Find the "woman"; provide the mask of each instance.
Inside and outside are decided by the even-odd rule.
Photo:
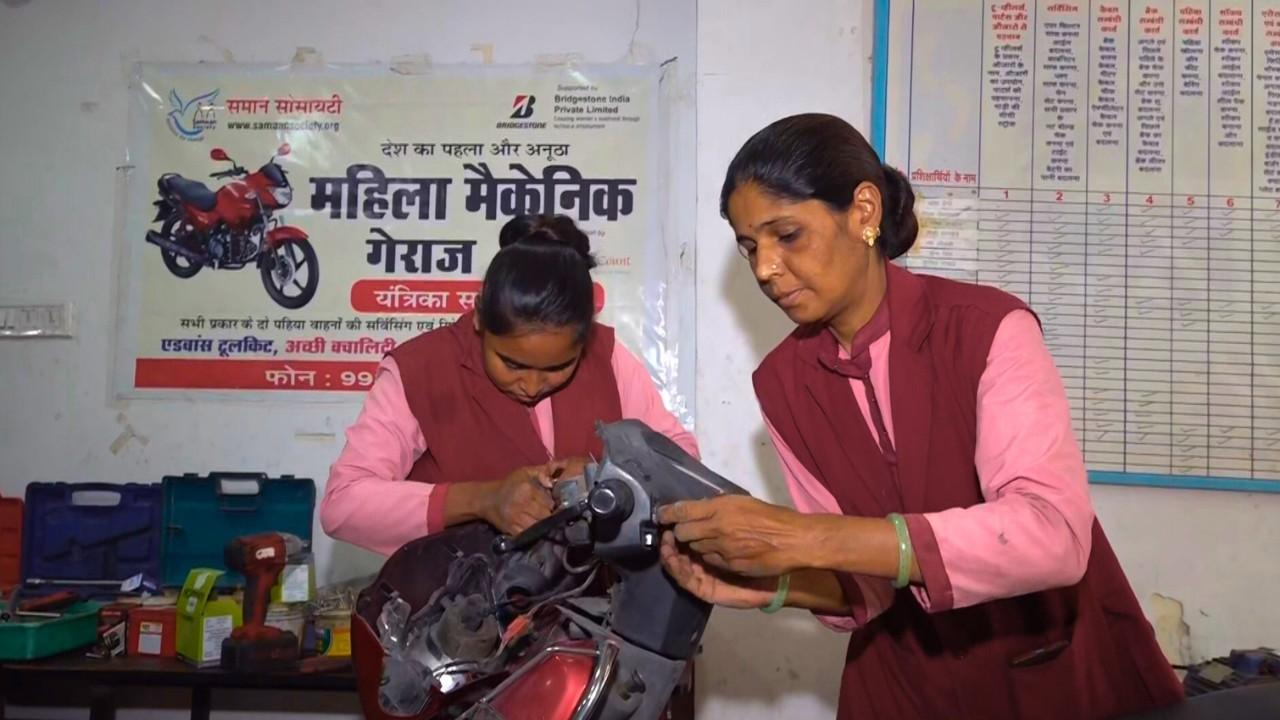
[[[913,191],[903,174],[883,164],[860,134],[841,119],[824,115],[803,115],[779,120],[749,139],[732,162],[722,189],[721,207],[762,290],[799,327],[763,361],[754,376],[756,392],[798,512],[742,497],[683,503],[662,508],[664,565],[679,584],[707,601],[738,608],[807,607],[837,629],[853,630],[838,704],[840,718],[1106,718],[1178,701],[1182,693],[1091,510],[1082,456],[1073,438],[1065,393],[1034,316],[1020,300],[999,290],[910,273],[889,262],[909,249],[917,236]]]
[[[383,360],[359,418],[347,432],[347,444],[332,467],[321,508],[321,526],[331,536],[387,555],[412,540],[470,520],[484,520],[507,535],[517,533],[550,513],[553,504],[547,489],[554,474],[579,472],[586,457],[603,455],[594,423],[637,418],[696,455],[696,442],[666,410],[642,364],[617,341],[611,328],[595,323],[589,240],[569,219],[562,216],[523,216],[512,219],[500,230],[500,249],[487,270],[475,313],[464,314],[455,324],[419,336],[399,346]]]

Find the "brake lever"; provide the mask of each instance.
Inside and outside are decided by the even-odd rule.
[[[539,521],[515,536],[501,535],[494,540],[493,551],[500,555],[527,548],[548,535],[554,530],[567,526],[572,522],[584,516],[588,509],[588,498],[583,498]]]

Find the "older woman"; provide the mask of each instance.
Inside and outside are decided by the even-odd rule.
[[[754,385],[799,513],[740,496],[663,507],[663,562],[679,584],[709,602],[772,612],[787,606],[811,609],[834,627],[852,631],[838,707],[840,718],[1028,718],[1073,720],[1105,718],[1177,702],[1183,694],[1092,511],[1082,457],[1071,431],[1067,397],[1032,312],[1018,299],[997,289],[913,274],[889,262],[911,248],[917,234],[912,187],[900,172],[883,164],[858,131],[834,116],[804,115],[779,120],[749,139],[729,166],[720,205],[763,292],[799,327],[759,365]]]

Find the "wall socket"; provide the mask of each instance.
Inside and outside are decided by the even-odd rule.
[[[73,307],[71,303],[41,305],[0,305],[0,339],[68,338],[73,336],[74,328]]]

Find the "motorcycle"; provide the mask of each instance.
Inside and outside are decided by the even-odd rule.
[[[201,182],[169,172],[156,181],[160,198],[153,203],[158,210],[152,222],[162,222],[160,229],[146,232],[146,241],[159,247],[165,267],[174,275],[185,280],[194,276],[203,268],[234,270],[253,263],[258,267],[265,290],[275,303],[287,309],[301,309],[315,296],[320,272],[316,253],[304,230],[283,224],[274,212],[289,206],[294,195],[285,171],[276,161],[290,152],[290,146],[285,142],[268,162],[252,174],[232,160],[221,147],[210,150],[211,160],[231,163],[231,168],[210,174],[213,179],[238,178],[213,191]]]
[[[698,647],[712,608],[676,585],[661,567],[656,509],[665,503],[746,492],[698,462],[666,437],[633,419],[597,427],[605,448],[605,458],[589,465],[582,476],[558,480],[553,487],[554,513],[515,537],[499,536],[485,524],[471,523],[408,543],[390,557],[373,583],[359,594],[352,618],[352,653],[359,694],[366,718],[468,718],[475,720],[654,720],[662,716]]]

